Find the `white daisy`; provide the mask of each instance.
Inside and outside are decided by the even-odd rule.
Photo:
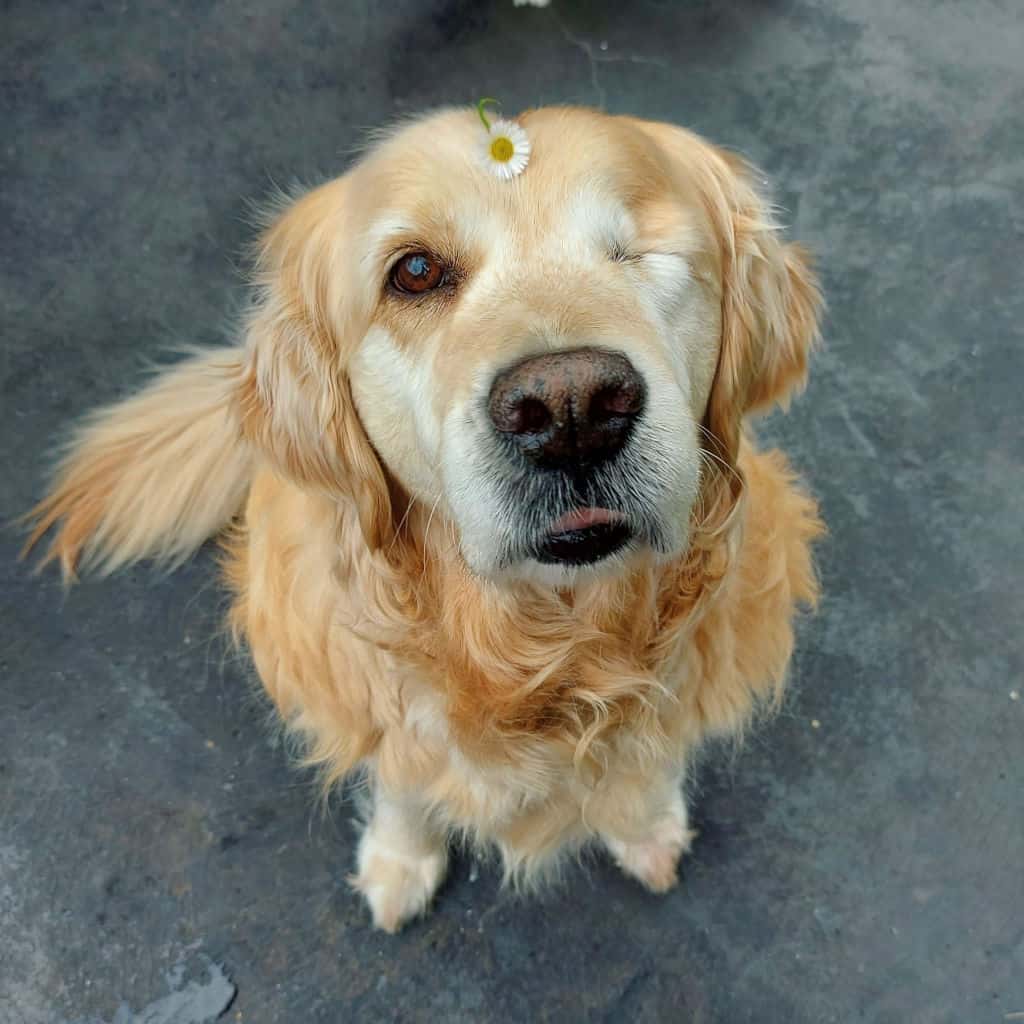
[[[522,173],[528,164],[531,149],[529,140],[524,130],[517,123],[503,119],[497,119],[487,125],[487,133],[481,147],[481,154],[486,168],[497,177],[503,179],[510,179]]]

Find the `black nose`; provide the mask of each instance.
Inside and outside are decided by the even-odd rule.
[[[570,470],[593,466],[613,456],[624,446],[635,420],[643,410],[647,392],[642,378],[624,354],[586,348],[531,357],[501,372],[493,383],[487,409],[495,428],[510,440],[523,455],[543,468]]]

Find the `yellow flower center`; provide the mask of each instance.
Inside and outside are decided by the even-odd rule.
[[[490,148],[490,155],[493,160],[500,163],[505,163],[511,160],[514,154],[514,144],[507,136],[497,136],[491,141]]]

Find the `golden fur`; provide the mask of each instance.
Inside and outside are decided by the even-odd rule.
[[[466,203],[494,205],[482,170],[459,163],[472,115],[447,112],[386,137],[354,171],[287,206],[263,235],[257,258],[257,297],[242,347],[195,354],[127,403],[102,411],[75,439],[49,495],[35,510],[30,546],[56,525],[50,553],[69,579],[81,562],[109,570],[144,556],[175,561],[223,530],[233,632],[251,651],[263,686],[329,787],[361,767],[368,773],[377,804],[361,843],[356,883],[381,926],[392,930],[425,908],[443,875],[445,835],[454,830],[500,848],[509,878],[528,881],[556,863],[558,854],[599,836],[625,869],[655,890],[669,887],[690,836],[679,786],[689,760],[707,736],[740,733],[758,704],[779,700],[793,644],[793,614],[818,596],[809,545],[823,530],[814,501],[800,489],[781,452],[758,452],[743,425],[747,413],[781,402],[802,385],[817,332],[820,296],[802,250],[782,242],[748,170],[736,160],[681,129],[576,110],[541,110],[521,117],[534,145],[529,216],[512,211],[522,275],[536,266],[568,193],[561,185],[584,148],[623,197],[642,235],[683,247],[713,336],[710,351],[695,343],[686,358],[695,429],[702,450],[698,497],[687,513],[687,544],[670,560],[642,550],[609,572],[582,574],[557,586],[524,578],[488,579],[462,557],[458,522],[385,400],[374,400],[378,364],[356,373],[360,339],[383,330],[399,364],[420,371],[424,336],[438,317],[452,325],[431,344],[431,369],[456,398],[471,388],[473,367],[542,321],[569,339],[616,331],[639,318],[632,290],[601,269],[575,277],[573,296],[527,277],[502,286],[507,300],[498,314],[474,306],[471,291],[453,307],[402,307],[358,275],[366,260],[345,259],[337,239],[364,240],[375,230],[367,212],[407,209],[440,248],[458,249],[460,273],[484,275],[488,221]],[[481,228],[455,245],[437,202]],[[444,170],[426,183],[410,169],[439,160]],[[451,398],[435,393],[426,400],[439,410]]]

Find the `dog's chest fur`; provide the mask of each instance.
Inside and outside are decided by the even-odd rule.
[[[756,454],[748,450],[744,459],[748,488],[743,540],[730,559],[716,563],[716,552],[691,564],[656,571],[650,568],[568,595],[483,587],[428,545],[394,556],[390,568],[368,555],[355,526],[336,505],[297,489],[268,473],[256,477],[244,526],[229,546],[228,578],[237,596],[232,622],[250,645],[262,682],[287,722],[305,739],[308,759],[333,783],[361,763],[387,783],[420,789],[451,823],[495,837],[526,827],[542,807],[544,828],[563,832],[580,824],[588,801],[610,788],[640,800],[647,776],[677,769],[705,734],[737,729],[760,696],[777,693],[791,648],[794,606],[815,596],[808,542],[821,530],[813,502],[798,490],[780,453]]]

